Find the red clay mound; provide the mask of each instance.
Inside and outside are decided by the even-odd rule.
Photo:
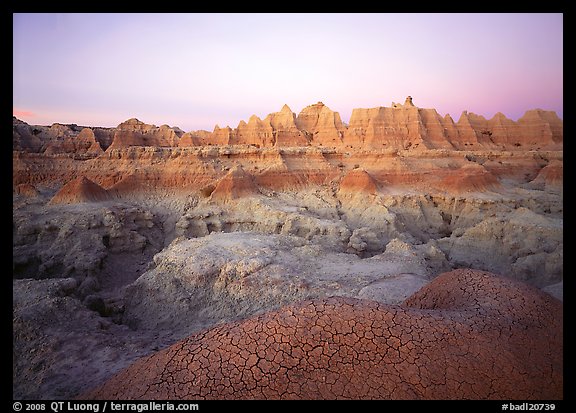
[[[471,164],[454,171],[450,171],[448,175],[442,178],[439,188],[451,193],[478,192],[484,192],[492,190],[497,190],[501,185],[497,178],[490,172],[480,165]]]
[[[367,194],[376,194],[377,190],[377,185],[374,179],[363,169],[353,169],[346,174],[342,180],[340,184],[340,192],[347,194],[356,194],[360,192]]]
[[[103,201],[109,199],[109,195],[106,190],[86,177],[82,176],[65,184],[53,197],[48,204],[70,204],[86,202],[94,202]]]
[[[540,186],[547,189],[561,189],[563,185],[563,162],[555,160],[549,164],[541,169],[537,176],[531,183],[536,186]]]
[[[237,165],[232,168],[216,185],[215,189],[211,194],[211,199],[222,201],[236,199],[253,195],[258,193],[258,190],[252,176],[244,171],[241,166]]]
[[[338,297],[304,302],[239,322],[221,325],[192,336],[152,355],[139,360],[98,388],[79,397],[94,399],[363,399],[559,399],[563,397],[562,334],[562,303],[530,286],[485,272],[472,270],[457,270],[440,276],[399,306],[387,306],[372,301]]]

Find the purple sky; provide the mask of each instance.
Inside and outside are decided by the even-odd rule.
[[[215,124],[234,127],[254,114],[262,118],[286,104],[297,114],[306,106],[321,101],[348,121],[353,108],[387,106],[393,101],[403,103],[406,96],[411,95],[416,106],[436,109],[442,116],[449,112],[456,122],[464,109],[491,118],[498,110],[515,121],[528,109],[554,110],[563,119],[563,15],[558,14],[14,14],[13,19],[13,109],[15,116],[31,124],[74,123],[90,126],[115,126],[132,116],[156,125],[167,124],[189,130],[203,129],[212,130]]]

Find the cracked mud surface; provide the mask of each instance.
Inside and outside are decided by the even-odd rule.
[[[561,399],[563,395],[563,377],[562,354],[563,319],[561,302],[523,283],[478,270],[455,270],[439,276],[398,306],[351,298],[335,297],[306,301],[237,322],[220,325],[196,334],[134,363],[101,386],[78,397],[96,399],[339,399],[453,399]]]

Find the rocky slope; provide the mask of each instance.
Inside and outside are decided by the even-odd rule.
[[[386,306],[397,305],[431,283],[443,272],[464,267],[487,271],[513,278],[516,288],[524,282],[563,299],[563,122],[552,113],[534,109],[515,122],[498,113],[492,120],[464,112],[458,122],[416,106],[409,97],[404,104],[368,109],[355,109],[348,126],[322,102],[306,107],[297,116],[286,106],[262,119],[254,116],[234,129],[215,127],[213,131],[183,131],[176,127],[148,125],[134,118],[108,129],[72,125],[32,126],[13,118],[13,198],[14,398],[70,398],[97,386],[134,360],[189,336],[224,323],[248,323],[309,299],[323,307],[333,297],[361,313],[368,299]],[[369,394],[345,395],[334,387],[331,397],[362,397]],[[430,397],[415,387],[403,396]],[[544,309],[556,317],[558,303]],[[521,398],[537,397],[530,389]],[[469,281],[458,277],[464,289]],[[558,362],[548,353],[547,362]]]

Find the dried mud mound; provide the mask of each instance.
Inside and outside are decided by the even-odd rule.
[[[541,169],[536,177],[531,183],[532,187],[543,190],[552,191],[561,191],[563,187],[563,162],[554,160],[546,166]]]
[[[377,184],[376,183],[372,176],[362,169],[354,169],[346,174],[340,184],[340,193],[344,195],[351,194],[356,194],[359,192],[367,194],[376,194],[378,190]]]
[[[148,357],[141,359],[96,389],[79,397],[95,399],[216,399],[276,399],[280,398],[323,399],[341,398],[410,399],[555,399],[563,398],[562,359],[562,305],[556,299],[527,285],[486,272],[471,270],[457,270],[441,275],[399,306],[389,306],[366,300],[336,297],[304,302],[239,322],[220,325],[192,336]]]
[[[226,201],[256,194],[258,190],[253,180],[252,176],[244,171],[241,166],[237,165],[230,170],[216,185],[214,190],[211,194],[211,199],[215,201]]]
[[[110,199],[110,197],[106,190],[86,177],[82,176],[65,184],[54,196],[50,201],[50,205],[59,204],[69,204],[87,202],[96,202]]]

